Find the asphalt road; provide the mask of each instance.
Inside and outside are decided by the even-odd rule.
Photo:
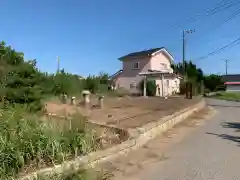
[[[193,133],[186,137],[183,141],[167,151],[166,156],[170,158],[166,161],[159,162],[150,168],[139,173],[134,179],[143,180],[240,180],[240,103],[223,101],[219,100],[207,99],[207,103],[215,108],[217,112],[205,125],[199,128]]]

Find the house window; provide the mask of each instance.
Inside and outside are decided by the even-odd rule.
[[[130,85],[130,87],[131,89],[136,88],[136,82],[132,82]]]
[[[139,69],[140,67],[139,68],[140,62],[135,62],[133,66],[133,69]]]
[[[163,63],[161,63],[161,65],[162,67],[167,68],[167,64]]]

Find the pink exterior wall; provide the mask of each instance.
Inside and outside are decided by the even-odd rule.
[[[135,84],[138,86],[141,81],[143,78],[144,77],[137,75],[141,72],[145,72],[149,70],[150,68],[150,57],[148,58],[140,58],[125,60],[123,62],[123,71],[116,81],[116,87],[118,87],[126,89],[133,93],[139,93],[139,91],[138,87],[134,87],[130,88],[131,84]],[[135,62],[139,62],[139,69],[134,69],[133,66]]]
[[[166,56],[164,52],[161,52],[155,55],[156,56],[151,57],[150,64],[151,71],[152,70],[164,70],[165,68],[162,64],[162,63],[167,65],[168,66],[166,67],[171,69],[170,71],[171,73],[173,72],[172,68],[171,67],[170,59]]]
[[[171,67],[171,63],[170,58],[166,56],[164,52],[161,52],[152,57],[144,58],[128,59],[123,61],[123,69],[122,67],[123,72],[117,77],[115,81],[116,83],[116,87],[124,88],[132,93],[139,93],[139,89],[136,87],[130,87],[132,86],[130,85],[135,83],[138,87],[139,81],[140,83],[143,78],[144,77],[137,75],[141,72],[146,72],[149,70],[161,70],[166,71],[171,73],[174,71]],[[178,79],[171,77],[165,77],[163,83],[164,87],[163,92],[165,94],[162,94],[162,81],[160,77],[158,78],[154,78],[156,81],[157,86],[160,88],[160,92],[158,92],[158,87],[156,93],[157,96],[170,95],[180,87],[177,87],[178,82],[177,84],[175,81],[180,79]],[[140,64],[139,63],[140,68],[138,69],[134,69],[133,67],[135,62],[139,62]],[[162,63],[166,64],[167,68],[167,69],[161,64]]]
[[[156,56],[151,57],[150,64],[151,70],[165,71],[168,72],[172,73],[173,71],[173,69],[171,67],[171,59],[163,52],[161,52],[155,55]],[[155,78],[156,80],[156,84],[158,87],[156,93],[157,96],[171,95],[173,91],[173,78],[171,77],[164,77],[163,84],[163,91],[162,88],[162,81],[160,77],[159,78]],[[164,64],[166,65],[163,65]]]

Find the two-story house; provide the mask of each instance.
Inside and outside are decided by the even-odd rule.
[[[119,71],[112,76],[111,75],[111,79],[116,89],[119,88],[123,88],[133,93],[141,93],[138,85],[145,77],[150,78],[155,80],[157,86],[156,95],[161,96],[171,95],[179,92],[180,84],[180,79],[177,75],[173,73],[171,66],[174,62],[173,56],[163,47],[157,48],[131,53],[119,58],[120,61],[122,61],[122,70]]]

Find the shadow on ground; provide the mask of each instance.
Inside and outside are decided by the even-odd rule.
[[[238,143],[240,143],[240,136],[236,136],[224,134],[209,133],[208,132],[205,134],[213,135],[217,136],[223,139],[232,141]],[[239,145],[240,147],[240,144],[238,144]]]
[[[240,132],[240,123],[238,122],[224,122],[226,123],[221,123],[221,126],[225,128],[231,128],[236,129],[236,131]]]
[[[235,136],[236,135],[224,134],[219,134],[207,132],[206,134],[213,135],[219,137],[223,139],[232,141],[239,144],[237,145],[240,146],[240,124],[239,122],[224,122],[226,123],[221,123],[221,126],[224,128],[230,128],[235,129],[235,132],[239,133],[239,135]]]
[[[240,104],[234,105],[230,105],[224,104],[226,105],[220,104],[218,104],[208,103],[209,106],[218,107],[227,107],[240,108]]]

